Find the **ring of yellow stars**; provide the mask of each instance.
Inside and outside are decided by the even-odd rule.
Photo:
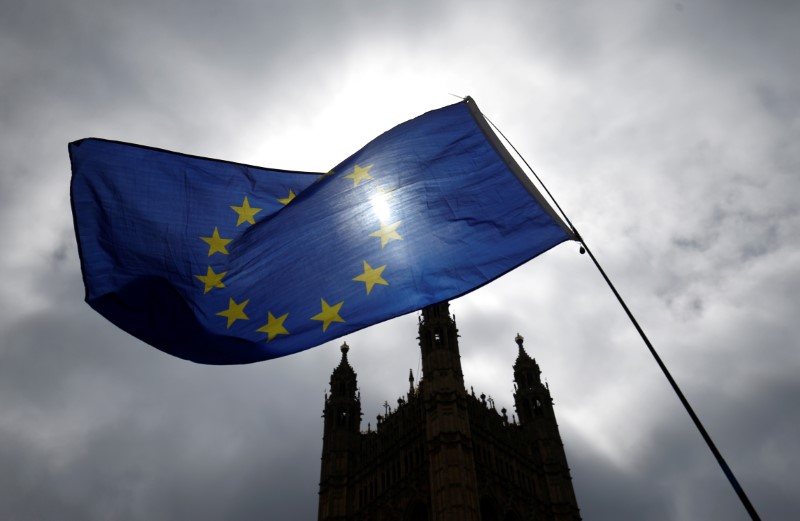
[[[343,177],[353,179],[354,183],[354,187],[357,187],[361,181],[372,179],[372,176],[369,175],[369,170],[374,166],[371,164],[363,168],[358,165],[355,165],[353,172]]]
[[[338,313],[343,304],[343,301],[331,306],[323,299],[321,299],[321,304],[322,308],[322,312],[310,318],[313,320],[323,321],[323,325],[322,328],[324,333],[332,322],[345,322]]]
[[[232,241],[232,239],[224,239],[220,237],[217,226],[215,227],[213,233],[211,237],[199,237],[204,241],[209,244],[209,250],[208,255],[209,257],[218,252],[227,255],[230,253],[226,250],[226,245]]]
[[[386,225],[382,225],[379,230],[368,235],[378,237],[381,239],[381,248],[384,248],[390,241],[395,240],[403,240],[403,237],[396,231],[398,226],[403,221],[399,221],[392,224]]]
[[[229,308],[216,314],[227,318],[227,328],[230,328],[233,323],[237,320],[250,320],[244,312],[244,307],[249,303],[249,299],[239,304],[236,303],[233,298],[229,298]]]
[[[296,196],[294,192],[290,189],[289,192],[288,196],[285,198],[279,198],[277,199],[281,204],[286,205],[290,203]]]
[[[238,218],[236,226],[238,226],[247,221],[250,224],[255,224],[254,216],[263,209],[259,208],[255,208],[250,206],[247,196],[245,196],[242,206],[229,206],[238,214]]]
[[[195,275],[195,277],[202,281],[205,285],[204,290],[204,294],[209,292],[212,288],[223,288],[226,286],[222,283],[222,279],[226,274],[227,272],[218,273],[214,273],[213,269],[208,265],[207,275]]]
[[[282,334],[287,335],[289,334],[288,330],[283,326],[284,322],[288,316],[288,313],[276,318],[271,312],[268,312],[268,323],[255,331],[268,334],[267,342],[273,340],[277,335]]]
[[[388,285],[390,284],[381,277],[382,273],[386,267],[386,265],[374,269],[365,261],[363,261],[364,269],[365,272],[351,280],[364,282],[366,285],[366,291],[369,296],[372,289],[375,284]]]

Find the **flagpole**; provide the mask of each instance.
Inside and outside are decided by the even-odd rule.
[[[719,464],[723,472],[736,492],[744,507],[753,521],[760,521],[760,517],[733,473],[683,393],[644,332],[615,287],[602,268],[585,241],[573,227],[580,243],[595,265],[645,343],[651,354],[667,379]]]
[[[576,228],[536,173],[516,148],[506,137],[484,114],[483,116],[486,120],[510,146],[532,174],[561,214],[581,245],[581,253],[587,252],[591,259],[622,307],[670,384],[714,456],[726,477],[753,521],[760,521],[760,517],[733,473],[681,390],[636,319]]]

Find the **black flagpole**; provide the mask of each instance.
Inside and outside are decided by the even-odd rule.
[[[744,507],[750,515],[751,519],[755,521],[760,521],[760,518],[743,489],[696,414],[651,343],[613,284],[608,277],[581,236],[573,227],[573,231],[575,232],[582,247],[581,249],[586,251],[629,318],[672,387],[716,459],[722,470],[739,497]]]
[[[611,281],[608,277],[579,233],[555,199],[532,168],[525,159],[498,128],[484,115],[487,121],[510,146],[534,176],[564,218],[567,224],[574,233],[581,245],[581,253],[587,252],[595,265],[636,329],[689,415],[705,441],[737,495],[753,521],[760,521],[760,518],[743,489],[696,414],[644,332]]]

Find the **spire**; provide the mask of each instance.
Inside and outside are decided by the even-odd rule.
[[[535,365],[535,360],[530,357],[525,350],[523,346],[524,337],[518,333],[516,334],[515,341],[518,346],[518,355],[517,359],[515,363],[515,367],[521,364],[534,363]]]
[[[355,371],[349,363],[347,356],[347,354],[350,348],[346,342],[341,345],[340,349],[342,353],[342,357],[340,363],[334,370],[333,375],[339,376],[350,375],[350,374],[355,375]]]
[[[518,333],[515,338],[515,341],[518,346],[518,356],[513,366],[515,381],[519,389],[530,389],[541,382],[540,378],[541,372],[536,360],[528,355],[523,346],[524,337]]]
[[[342,357],[338,366],[333,370],[330,380],[331,397],[357,399],[357,376],[353,368],[348,361],[347,354],[349,350],[348,344],[345,341],[340,348],[342,353]]]

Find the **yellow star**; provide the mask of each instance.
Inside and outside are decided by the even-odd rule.
[[[393,240],[403,240],[403,238],[396,230],[399,225],[402,221],[399,221],[389,225],[382,225],[379,230],[370,234],[370,236],[379,237],[381,240],[381,247],[383,248],[388,243]]]
[[[328,326],[333,322],[345,322],[339,315],[339,311],[343,304],[343,301],[331,306],[323,299],[321,299],[321,304],[322,308],[322,312],[310,318],[313,320],[323,321],[323,333],[327,330]]]
[[[343,177],[353,179],[354,183],[354,187],[357,187],[361,181],[372,179],[372,176],[369,175],[369,171],[373,165],[371,164],[363,168],[357,165],[355,165],[353,172]]]
[[[270,312],[268,312],[268,323],[255,331],[268,334],[267,342],[273,340],[277,335],[282,334],[288,335],[289,333],[284,326],[284,322],[288,316],[288,313],[285,314],[277,318]]]
[[[261,208],[254,208],[250,206],[247,196],[245,196],[242,206],[230,206],[238,215],[237,226],[241,225],[242,223],[247,222],[251,224],[255,224],[254,215],[262,210]]]
[[[334,170],[330,170],[330,171],[318,177],[315,181],[315,183],[318,183],[324,179],[335,174],[335,172]]]
[[[223,272],[218,274],[214,272],[212,268],[208,266],[207,274],[205,276],[201,275],[195,275],[195,277],[202,281],[205,284],[204,293],[208,293],[212,288],[223,288],[226,286],[222,283],[222,279],[226,274],[228,272]]]
[[[250,320],[244,312],[244,307],[249,303],[249,299],[239,304],[236,303],[233,298],[229,298],[229,308],[216,314],[219,316],[227,317],[227,328],[230,328],[233,323],[238,319]]]
[[[204,241],[209,244],[209,250],[208,254],[209,258],[213,253],[219,252],[223,254],[228,255],[229,253],[226,248],[226,245],[232,241],[232,239],[225,239],[221,238],[218,232],[218,228],[215,226],[213,234],[211,237],[199,237]]]
[[[285,198],[278,198],[277,200],[284,205],[286,205],[290,203],[295,197],[295,196],[294,192],[290,189],[289,191],[289,195]]]
[[[388,282],[383,279],[381,275],[386,266],[386,265],[374,269],[365,261],[363,261],[364,267],[364,273],[351,280],[365,282],[367,295],[369,294],[375,284],[388,285]]]

